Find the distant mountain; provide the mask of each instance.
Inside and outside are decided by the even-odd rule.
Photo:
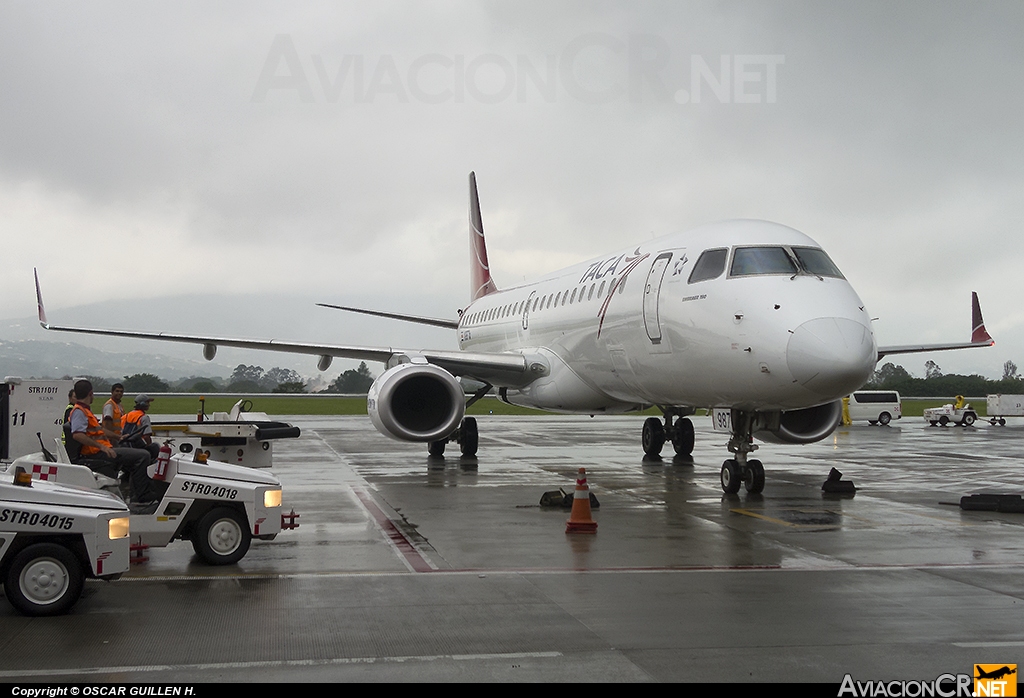
[[[106,377],[115,379],[138,373],[152,373],[165,380],[172,381],[191,376],[230,376],[233,367],[201,360],[195,361],[162,355],[138,352],[128,353],[115,353],[68,342],[55,342],[39,340],[0,340],[0,376],[18,376],[24,378],[59,378],[65,375],[78,376],[86,375]]]

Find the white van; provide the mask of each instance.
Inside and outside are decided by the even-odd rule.
[[[893,419],[901,419],[902,415],[901,400],[899,393],[895,391],[873,390],[855,391],[850,395],[848,410],[851,421],[866,420],[873,425],[877,424],[886,425]]]

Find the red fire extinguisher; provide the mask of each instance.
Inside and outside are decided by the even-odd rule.
[[[167,469],[171,455],[170,441],[165,441],[159,450],[158,457],[156,464],[156,468],[153,479],[163,481],[166,479],[166,475]]]

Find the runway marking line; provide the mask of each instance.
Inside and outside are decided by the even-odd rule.
[[[63,669],[0,671],[0,678],[23,678],[37,676],[60,676],[135,673],[171,671],[191,671],[267,668],[350,665],[384,663],[429,662],[442,660],[459,661],[473,661],[558,658],[564,656],[560,651],[543,652],[497,653],[372,657],[290,660],[278,660],[192,664],[142,665]]]

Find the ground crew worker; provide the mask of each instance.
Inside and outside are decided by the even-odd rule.
[[[159,455],[160,445],[152,442],[153,433],[151,419],[147,414],[153,399],[142,393],[135,398],[134,409],[126,414],[122,426],[122,444],[128,447],[147,450],[151,457],[151,461],[155,462]]]
[[[116,479],[121,468],[128,471],[133,502],[143,505],[137,513],[149,513],[156,508],[159,498],[154,495],[152,483],[148,476],[147,470],[150,460],[148,451],[124,447],[112,447],[106,432],[90,409],[94,396],[91,381],[81,380],[75,383],[74,391],[76,402],[69,416],[72,438],[81,445],[79,455],[74,462],[87,466],[92,470]]]
[[[68,404],[65,409],[62,424],[68,423],[70,416],[70,414],[75,405],[74,387],[68,392]],[[66,446],[66,432],[62,429],[61,436],[62,444]]]
[[[124,393],[124,386],[120,383],[115,383],[111,388],[111,398],[107,400],[103,407],[102,418],[103,428],[107,431],[112,443],[118,443],[120,439],[124,413],[121,403]]]

